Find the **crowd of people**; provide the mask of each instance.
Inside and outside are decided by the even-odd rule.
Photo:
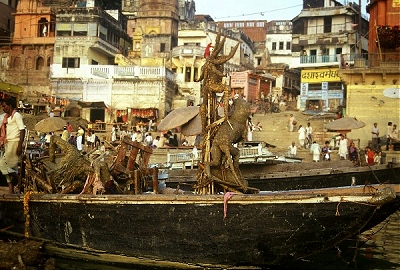
[[[190,146],[198,146],[200,141],[199,136],[191,136],[180,138],[177,133],[173,133],[172,131],[162,132],[158,135],[154,135],[154,132],[150,128],[138,127],[140,126],[134,127],[130,130],[122,129],[117,126],[118,125],[113,125],[110,136],[111,136],[111,142],[116,143],[118,139],[122,140],[126,137],[130,137],[132,141],[136,141],[153,148],[173,147]]]
[[[365,165],[369,166],[382,163],[383,159],[382,146],[386,144],[386,150],[389,150],[392,144],[396,142],[399,142],[398,135],[397,125],[390,122],[388,122],[386,137],[387,141],[383,144],[379,136],[379,131],[378,124],[374,123],[371,129],[372,138],[371,143],[362,150],[358,149],[353,141],[347,138],[345,134],[340,134],[331,141],[325,141],[322,147],[313,139],[313,129],[309,122],[305,128],[300,124],[297,131],[298,133],[298,139],[299,147],[296,146],[296,142],[294,140],[288,147],[288,156],[295,157],[298,149],[309,149],[312,156],[312,160],[315,162],[324,161],[331,161],[331,154],[333,149],[337,149],[338,156],[340,160],[350,160],[356,166]],[[297,124],[296,120],[291,113],[288,122],[288,128],[289,132],[293,132]]]
[[[305,126],[298,123],[293,114],[290,114],[287,124],[289,132],[298,132],[298,146],[294,140],[288,147],[288,156],[296,157],[298,153],[298,149],[309,149],[313,162],[326,161],[332,161],[332,151],[337,149],[338,158],[342,160],[350,160],[355,165],[365,164],[370,166],[376,164],[381,164],[383,155],[382,148],[386,146],[386,150],[390,149],[393,143],[399,142],[397,125],[390,122],[388,122],[386,134],[381,138],[377,122],[371,128],[371,143],[362,150],[357,148],[354,142],[347,138],[345,134],[341,134],[332,141],[326,141],[321,146],[314,137],[313,127],[309,121]],[[22,116],[19,112],[15,99],[10,98],[2,100],[1,105],[4,112],[1,122],[0,135],[0,145],[4,146],[4,153],[0,160],[0,170],[7,180],[11,192],[14,190],[12,185],[14,174],[18,169],[18,159],[22,152],[22,146],[25,136],[25,127]],[[111,143],[118,143],[118,139],[122,141],[126,135],[133,141],[136,141],[153,148],[174,147],[199,147],[201,136],[182,137],[177,134],[170,131],[160,133],[154,136],[155,132],[152,130],[151,125],[147,128],[141,127],[134,127],[129,131],[113,124],[110,135]],[[102,143],[94,131],[89,128],[79,125],[75,131],[71,124],[67,123],[60,135],[62,139],[74,145],[80,151],[95,149],[99,149],[105,152],[104,140]],[[247,125],[247,136],[245,140],[252,141],[253,131],[262,131],[263,127],[260,121],[255,124],[252,123],[252,119],[249,117]],[[49,146],[51,137],[54,133],[51,132],[42,134],[40,138],[45,146]],[[50,117],[54,117],[54,114],[48,105],[47,112]],[[386,142],[381,142],[382,138],[386,138]]]

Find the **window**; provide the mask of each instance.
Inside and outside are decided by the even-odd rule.
[[[185,82],[190,82],[191,74],[191,67],[186,67],[185,74]]]
[[[7,69],[7,65],[8,61],[7,62],[7,57],[2,57],[1,60],[1,68],[3,69]]]
[[[324,33],[331,33],[332,21],[332,17],[324,17]]]
[[[164,43],[160,43],[160,52],[165,52],[166,50],[166,44]]]
[[[254,27],[254,22],[247,22],[246,25],[247,23],[247,27]]]
[[[272,42],[272,50],[276,50],[276,42]]]
[[[74,24],[73,27],[73,36],[87,36],[88,29],[88,25],[86,24]]]
[[[244,22],[237,22],[236,24],[235,22],[235,27],[244,27]]]
[[[258,27],[264,27],[264,22],[257,22],[256,25]]]
[[[57,36],[71,36],[72,30],[72,25],[67,23],[59,23],[61,24],[57,24]]]
[[[62,63],[62,68],[79,68],[80,66],[80,58],[63,58]]]
[[[88,23],[88,36],[97,37],[98,34],[97,33],[98,29],[97,31],[98,26],[97,23]]]
[[[227,28],[232,28],[232,23],[224,23],[224,27]]]
[[[283,50],[284,48],[284,42],[279,42],[279,50]]]
[[[42,69],[44,65],[44,58],[42,57],[38,57],[36,61],[36,70],[42,70]]]
[[[22,67],[22,61],[20,57],[16,57],[14,60],[14,67],[16,70],[20,70]]]
[[[286,43],[286,50],[291,50],[291,43],[292,42],[288,41]]]
[[[321,91],[322,88],[321,83],[309,83],[308,86],[308,90],[311,91]]]
[[[32,58],[29,57],[25,59],[25,69],[28,69],[29,70],[33,68],[33,62]]]
[[[135,50],[139,50],[140,48],[141,43],[136,41],[135,44]]]
[[[330,82],[328,83],[329,87],[328,89],[331,90],[342,90],[343,88],[343,86],[341,82]]]

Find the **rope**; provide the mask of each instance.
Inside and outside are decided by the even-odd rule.
[[[371,171],[375,179],[376,179],[379,184],[381,184],[380,180],[378,178],[374,172],[371,166],[367,163],[367,165]]]

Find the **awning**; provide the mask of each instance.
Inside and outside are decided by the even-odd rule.
[[[107,107],[103,101],[93,102],[86,102],[78,101],[78,105],[79,105],[83,108],[107,108]]]
[[[0,82],[0,91],[2,91],[16,95],[21,95],[24,89],[25,88],[20,87],[20,86],[4,82]]]
[[[158,118],[158,109],[153,108],[143,109],[136,109],[132,108],[131,111],[131,115],[136,117],[145,118]]]

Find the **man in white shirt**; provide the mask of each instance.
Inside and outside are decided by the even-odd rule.
[[[6,113],[1,124],[0,143],[4,144],[5,150],[3,157],[0,158],[0,170],[2,174],[6,177],[9,189],[9,193],[13,193],[14,189],[11,176],[10,174],[17,172],[19,157],[23,152],[22,145],[25,138],[25,126],[23,122],[23,119],[21,114],[15,110],[16,106],[16,100],[12,98],[7,98],[1,102],[2,109]]]
[[[145,138],[145,142],[147,145],[148,146],[152,146],[153,141],[152,134],[150,133],[148,133]]]
[[[291,145],[288,148],[288,156],[293,157],[295,157],[297,154],[297,145],[296,147],[294,140]]]

